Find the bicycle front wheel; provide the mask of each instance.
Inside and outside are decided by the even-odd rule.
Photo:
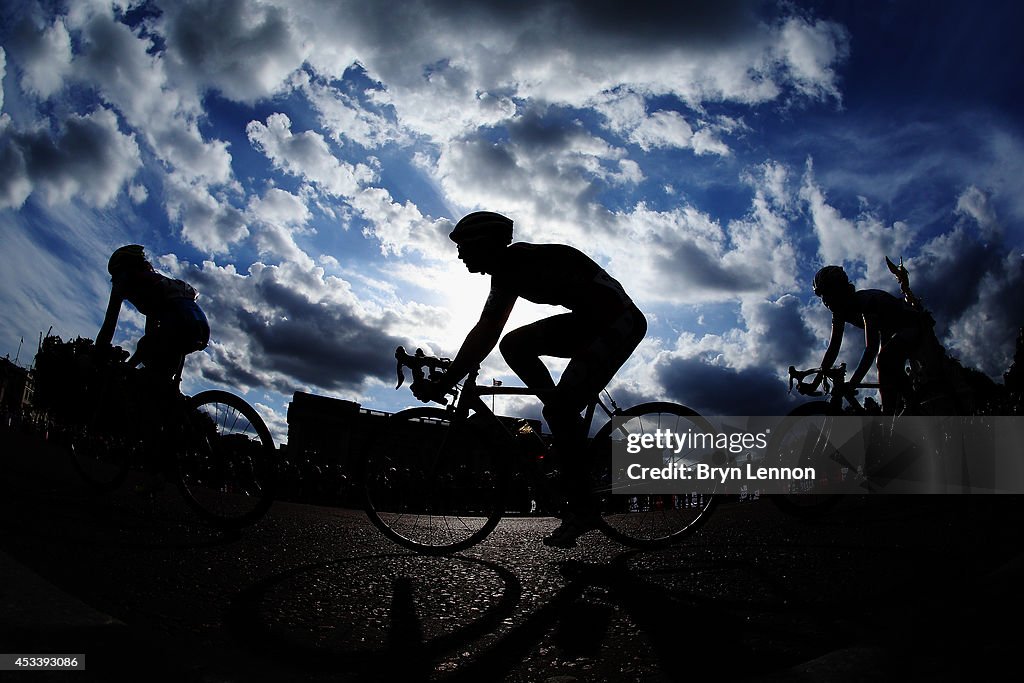
[[[122,394],[124,387],[107,376],[100,384],[95,394],[90,394],[90,404],[85,410],[87,417],[79,423],[69,426],[70,439],[69,443],[73,466],[82,478],[96,490],[107,492],[117,489],[125,480],[139,450],[140,439],[137,431],[140,425],[148,416],[133,415],[134,420],[127,416],[123,408],[125,404]]]
[[[128,474],[137,445],[134,441],[122,435],[113,433],[91,424],[81,428],[71,437],[70,448],[73,465],[81,477],[96,490],[108,492],[117,489],[124,481]]]
[[[777,466],[813,467],[817,475],[815,479],[795,481],[790,485],[790,493],[773,494],[768,496],[779,509],[789,514],[806,519],[813,519],[831,510],[841,499],[840,494],[829,489],[838,489],[838,483],[849,475],[849,468],[844,466],[833,438],[834,416],[829,403],[825,401],[814,401],[797,406],[774,430],[768,445],[768,458]]]
[[[186,502],[210,523],[223,528],[237,528],[251,523],[263,516],[273,502],[276,468],[274,443],[268,428],[256,410],[239,396],[224,391],[212,390],[199,393],[187,400],[185,408],[184,440],[176,458],[179,488]]]
[[[659,430],[667,430],[676,434],[699,433],[716,434],[716,429],[696,412],[682,405],[662,402],[655,402],[638,405],[623,411],[604,426],[592,440],[589,458],[593,497],[601,512],[602,528],[607,535],[623,544],[638,548],[657,548],[676,542],[697,530],[706,521],[716,502],[715,495],[680,489],[677,493],[667,494],[634,493],[620,484],[613,486],[616,480],[612,452],[625,447],[622,442],[633,436],[653,435]],[[661,454],[665,465],[690,465],[714,462],[715,450],[712,445],[668,450]]]
[[[483,432],[467,421],[452,422],[449,413],[439,408],[424,407],[407,410],[391,416],[381,434],[369,444],[363,458],[362,474],[365,509],[370,520],[385,536],[402,546],[424,554],[441,554],[462,550],[479,542],[493,530],[502,516],[504,495],[504,463]]]

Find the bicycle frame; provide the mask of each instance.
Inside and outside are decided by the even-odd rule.
[[[448,393],[454,397],[454,405],[445,402],[445,410],[450,412],[455,420],[461,421],[467,418],[471,410],[478,414],[490,415],[493,420],[502,426],[508,436],[512,436],[498,417],[486,404],[482,397],[504,395],[535,396],[542,401],[555,390],[536,390],[523,386],[486,386],[477,384],[480,369],[478,365],[470,371],[460,388],[454,388]],[[402,346],[396,349],[398,381],[396,389],[402,385],[405,379],[403,368],[408,367],[413,372],[414,378],[413,384],[435,378],[438,372],[446,370],[452,364],[449,359],[426,356],[419,348],[415,354],[408,354]],[[610,407],[602,401],[599,394],[595,394],[586,404],[582,427],[589,436],[598,407],[609,419],[622,413],[609,396]],[[425,375],[424,370],[430,370],[430,376]]]
[[[489,396],[536,396],[543,401],[551,394],[521,386],[479,386],[479,367],[474,367],[461,387],[452,387],[438,402],[446,406],[411,408],[393,415],[393,424],[367,452],[363,465],[366,511],[372,523],[393,541],[421,553],[438,554],[465,549],[487,537],[505,513],[499,470],[505,470],[504,455],[510,455],[518,472],[536,485],[535,491],[556,510],[564,506],[566,490],[552,491],[546,478],[554,473],[538,471],[538,459],[531,459],[514,425],[496,415],[483,399]],[[700,528],[714,505],[715,495],[694,496],[637,492],[617,495],[611,485],[613,443],[657,425],[684,431],[694,424],[710,427],[695,411],[679,404],[654,401],[620,409],[609,396],[606,403],[596,391],[587,403],[581,425],[590,441],[584,462],[562,463],[585,469],[579,473],[588,483],[599,518],[594,523],[606,536],[636,548],[661,548]],[[394,355],[398,361],[398,389],[405,380],[404,367],[412,369],[414,394],[437,395],[433,389],[421,393],[422,383],[441,380],[452,364],[448,359],[429,357],[420,350],[410,355],[400,346]],[[599,410],[610,419],[591,436],[594,420]],[[493,439],[497,441],[474,451],[473,445]],[[473,434],[485,424],[491,434]],[[576,475],[560,470],[560,480]],[[451,457],[463,448],[467,458]],[[610,418],[626,420],[620,425]],[[491,417],[476,420],[476,414]],[[501,430],[488,428],[496,423]]]
[[[909,424],[905,425],[910,431],[899,432],[900,421],[920,417],[918,396],[911,396],[906,410],[894,416],[868,409],[851,394],[856,388],[880,388],[878,383],[845,383],[845,366],[823,371],[819,368],[799,371],[790,366],[791,389],[794,381],[800,394],[821,396],[822,392],[810,391],[811,383],[804,378],[817,373],[824,373],[826,390],[830,395],[826,401],[813,401],[797,407],[789,414],[801,419],[816,416],[840,419],[861,419],[865,449],[859,458],[848,459],[832,441],[828,433],[833,427],[823,428],[822,437],[815,436],[814,448],[822,461],[830,460],[856,471],[856,485],[851,490],[857,493],[872,492],[883,486],[911,486],[910,490],[919,485],[934,487],[926,490],[945,491],[948,473],[942,462],[940,444],[948,440],[949,435],[941,432],[916,442],[918,432]],[[802,508],[809,513],[824,509],[825,505],[813,500]],[[835,495],[826,495],[823,499],[831,505],[836,499]],[[803,496],[794,496],[792,501],[800,501]],[[959,481],[954,475],[953,482]]]
[[[470,410],[476,413],[490,415],[501,425],[501,421],[487,405],[483,398],[487,396],[534,396],[541,400],[552,391],[539,391],[523,386],[506,387],[502,386],[484,386],[476,383],[479,373],[479,368],[475,368],[467,377],[463,385],[455,406],[449,406],[459,420],[466,419]],[[583,420],[583,428],[588,434],[593,425],[598,407],[609,419],[618,414],[618,408],[611,399],[612,408],[608,407],[596,394],[587,404]]]

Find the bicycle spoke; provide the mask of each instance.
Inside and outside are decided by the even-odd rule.
[[[817,479],[797,481],[791,484],[791,493],[771,495],[771,501],[785,512],[802,517],[815,517],[828,511],[841,499],[838,489],[841,481],[845,478],[844,469],[845,462],[832,441],[832,418],[828,417],[829,408],[825,402],[816,402],[803,405],[792,413],[774,430],[768,449],[768,456],[776,464],[782,466],[813,466],[818,474]]]
[[[491,449],[482,449],[472,433],[453,431],[444,411],[424,407],[396,415],[386,430],[367,450],[364,462],[364,489],[368,516],[383,532],[398,543],[424,553],[449,552],[469,546],[486,536],[500,518],[501,506],[499,463]]]
[[[199,512],[216,524],[224,526],[238,526],[257,520],[272,503],[275,468],[273,443],[268,430],[256,411],[239,397],[223,392],[205,392],[190,400],[184,442],[178,461],[180,488],[187,501]]]
[[[682,492],[670,494],[653,494],[634,492],[617,482],[613,470],[612,453],[615,443],[628,439],[630,435],[651,435],[662,429],[682,434],[692,430],[706,431],[712,428],[706,421],[682,406],[664,403],[655,403],[638,406],[622,412],[622,416],[602,429],[595,438],[591,457],[593,492],[601,511],[603,523],[609,535],[623,543],[640,547],[652,547],[672,542],[695,530],[704,519],[713,502],[713,496],[694,492]],[[714,448],[699,448],[676,452],[667,450],[661,454],[664,465],[687,465],[710,461]]]

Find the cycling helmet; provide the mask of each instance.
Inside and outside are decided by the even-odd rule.
[[[839,294],[853,288],[845,271],[841,266],[830,265],[822,268],[818,271],[814,277],[812,286],[815,295],[820,296],[832,294]]]
[[[478,211],[467,215],[459,221],[449,236],[452,241],[460,245],[472,245],[484,243],[499,243],[503,246],[511,243],[513,231],[513,221],[505,216],[494,212],[484,211]]]
[[[139,245],[127,245],[119,248],[113,252],[108,262],[108,272],[112,275],[120,271],[127,269],[140,267],[147,262],[143,246]]]

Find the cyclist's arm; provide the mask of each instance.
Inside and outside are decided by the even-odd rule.
[[[845,321],[833,313],[830,340],[822,360],[820,367],[824,370],[832,368],[837,358],[840,351],[844,335],[845,327]],[[811,386],[812,389],[816,389],[824,378],[823,374],[819,374],[815,379]]]
[[[492,290],[484,307],[479,320],[467,335],[460,349],[444,377],[445,388],[452,386],[483,361],[496,345],[507,321],[517,298],[515,294]]]
[[[839,354],[844,336],[845,326],[845,321],[838,316],[833,315],[832,319],[831,332],[829,343],[822,360],[821,365],[822,369],[830,369],[834,364]]]
[[[98,347],[109,346],[112,342],[123,299],[116,288],[112,287],[103,322],[95,340],[95,345]]]
[[[871,367],[878,353],[880,345],[880,331],[874,316],[864,315],[865,348],[859,364],[850,379],[850,384],[855,385],[861,383]]]
[[[147,315],[143,338],[139,339],[135,350],[126,362],[128,366],[134,368],[143,363],[143,359],[148,342],[153,338],[148,335],[154,334],[159,327],[157,315]]]

